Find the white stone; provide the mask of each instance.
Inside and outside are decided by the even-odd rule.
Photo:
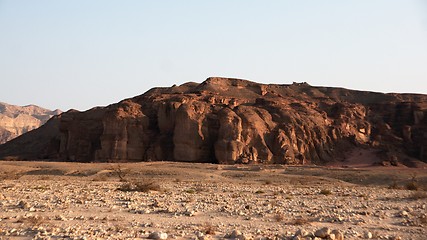
[[[371,239],[373,236],[371,232],[368,231],[364,233],[364,238],[367,239]]]

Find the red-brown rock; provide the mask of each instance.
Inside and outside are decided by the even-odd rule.
[[[55,160],[78,161],[154,161],[159,160],[222,163],[265,163],[298,164],[311,163],[320,164],[339,158],[346,151],[356,146],[370,148],[376,148],[395,158],[413,157],[427,162],[427,95],[415,94],[387,94],[349,90],[337,88],[313,87],[305,83],[297,83],[286,85],[260,84],[244,80],[225,78],[209,78],[201,84],[189,83],[168,88],[155,88],[142,95],[102,108],[95,108],[85,112],[69,111],[53,119],[45,126],[6,144],[0,146],[0,158],[31,159],[47,158]],[[30,143],[34,141],[39,141],[36,148]]]

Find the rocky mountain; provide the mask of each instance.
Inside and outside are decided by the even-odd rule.
[[[0,146],[0,159],[45,159],[88,162],[131,161],[153,161],[157,160],[220,163],[270,163],[293,164],[309,163],[320,164],[339,159],[345,152],[354,148],[375,149],[385,162],[395,163],[409,159],[418,159],[427,162],[427,95],[417,94],[388,94],[324,87],[313,87],[306,83],[296,83],[285,85],[263,84],[237,79],[212,77],[199,84],[190,82],[182,85],[163,88],[154,88],[143,94],[106,107],[99,107],[83,112],[71,110],[53,118],[40,128]]]
[[[49,120],[52,116],[60,114],[62,112],[59,110],[52,111],[34,105],[20,106],[11,105],[6,103],[0,102],[0,145],[23,134],[39,127]]]

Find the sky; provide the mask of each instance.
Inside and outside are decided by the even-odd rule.
[[[17,105],[35,104],[50,109],[69,109],[86,110],[96,106],[104,106],[141,94],[154,87],[178,85],[187,82],[201,82],[211,76],[240,78],[263,83],[289,84],[293,82],[307,82],[314,86],[325,86],[384,92],[403,92],[427,94],[427,1],[423,0],[254,0],[217,0],[213,1],[191,0],[115,0],[72,0],[0,0],[0,101]]]

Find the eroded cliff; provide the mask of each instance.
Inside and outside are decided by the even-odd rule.
[[[291,164],[312,163],[319,164],[340,158],[345,151],[356,146],[381,150],[386,161],[398,161],[402,158],[411,157],[427,161],[427,95],[405,94],[387,94],[357,91],[335,88],[313,87],[305,83],[296,83],[287,85],[261,84],[239,79],[221,78],[212,77],[200,84],[190,83],[168,88],[155,88],[142,95],[102,108],[95,108],[85,112],[69,111],[52,120],[58,123],[58,131],[50,136],[50,143],[40,149],[35,149],[24,156],[14,149],[18,149],[21,143],[13,141],[0,147],[0,158],[46,158],[73,161],[153,161],[157,160],[221,163],[274,163]],[[45,131],[43,127],[35,131],[32,137]],[[31,138],[24,135],[20,138]]]

